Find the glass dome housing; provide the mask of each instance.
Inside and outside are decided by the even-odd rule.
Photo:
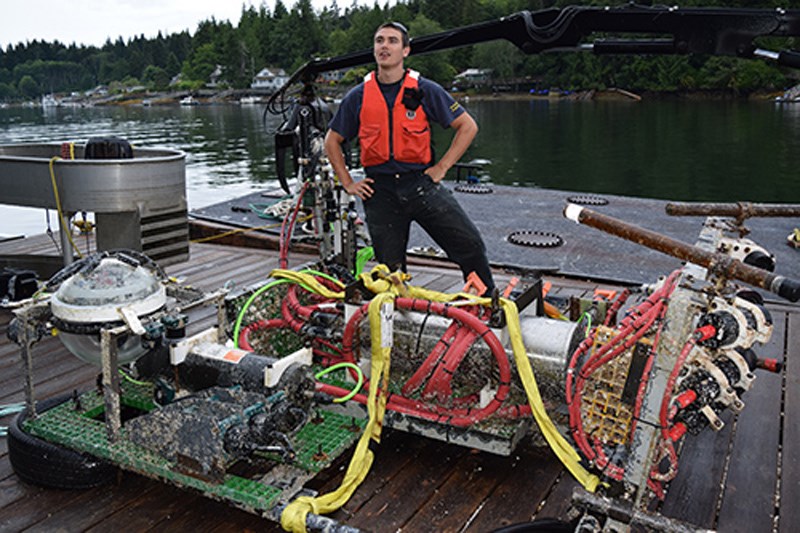
[[[166,304],[166,290],[154,273],[140,265],[129,264],[112,257],[105,257],[91,269],[80,271],[63,282],[50,301],[51,313],[65,325],[97,325],[122,322],[121,308],[131,311],[140,318],[161,309]],[[72,331],[61,331],[59,335],[64,345],[77,357],[93,364],[101,364],[101,345],[97,334],[83,334]],[[120,365],[131,362],[146,352],[137,336],[131,334],[118,342],[118,356]]]
[[[163,306],[166,300],[165,289],[153,273],[141,266],[135,266],[110,257],[101,260],[94,268],[87,272],[79,272],[63,282],[51,300],[51,310],[56,317],[66,322],[89,323],[113,322],[122,320],[118,310],[122,307],[132,308],[139,317],[154,312]]]
[[[74,355],[85,362],[98,366],[102,366],[102,348],[100,339],[98,334],[78,334],[63,332],[59,332],[58,336],[64,346]],[[117,338],[117,357],[119,366],[130,363],[147,353],[148,349],[142,345],[140,337],[135,335],[127,335]]]

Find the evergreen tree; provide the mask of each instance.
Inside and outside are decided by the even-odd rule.
[[[258,6],[243,6],[238,24],[210,18],[199,23],[193,35],[187,31],[147,38],[140,34],[125,41],[122,36],[110,37],[101,47],[36,40],[13,44],[0,51],[0,98],[34,98],[43,93],[82,90],[101,84],[139,79],[155,88],[164,88],[164,80],[180,73],[195,86],[202,86],[219,65],[222,70],[221,84],[239,88],[248,87],[257,71],[268,66],[291,70],[316,57],[335,56],[371,48],[375,29],[382,23],[393,19],[407,24],[413,37],[497,18],[523,10],[540,10],[576,5],[574,0],[403,0],[390,7],[376,1],[370,6],[351,2],[342,9],[335,1],[317,13],[310,0],[277,0],[271,12],[265,2]],[[492,69],[496,78],[508,80],[526,77],[541,86],[583,89],[610,87],[659,91],[710,89],[745,93],[756,90],[780,90],[791,84],[798,74],[765,62],[723,57],[673,56],[594,56],[586,54],[546,54],[526,56],[510,44],[501,41],[411,58],[409,64],[447,85],[455,73],[470,67]],[[796,7],[797,3],[779,0],[749,1],[684,0],[680,6],[715,6],[759,8]],[[762,38],[757,45],[772,50],[800,48],[797,39]],[[591,0],[577,5],[627,5],[627,0]],[[355,74],[346,79],[359,79]]]

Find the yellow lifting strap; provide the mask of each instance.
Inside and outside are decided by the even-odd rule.
[[[299,497],[286,507],[281,516],[281,525],[286,531],[305,532],[306,517],[309,512],[320,514],[330,513],[342,507],[365,478],[369,471],[375,455],[369,448],[370,439],[379,444],[388,395],[391,343],[382,342],[381,327],[381,315],[392,317],[394,310],[394,294],[387,291],[374,297],[369,306],[369,318],[372,341],[371,376],[367,406],[369,418],[364,432],[357,443],[356,448],[341,485],[335,491],[316,497]]]
[[[318,279],[312,274],[307,272],[303,272],[281,269],[276,269],[271,272],[269,276],[276,279],[285,279],[304,286],[312,290],[316,293],[324,297],[332,299],[341,300],[344,298],[344,291],[333,291],[318,281]]]
[[[504,311],[513,353],[516,365],[535,419],[548,444],[559,459],[581,485],[590,492],[595,492],[599,483],[599,478],[586,470],[580,463],[580,457],[576,451],[558,431],[545,409],[526,350],[523,343],[520,329],[518,311],[515,303],[504,298],[499,301]]]
[[[491,305],[491,299],[475,297],[467,294],[447,294],[406,285],[409,275],[400,272],[390,273],[386,265],[377,265],[370,274],[362,273],[360,277],[365,287],[378,294],[369,304],[369,314],[372,352],[369,393],[367,403],[368,423],[358,443],[341,485],[335,491],[316,497],[300,496],[286,507],[281,516],[281,526],[287,531],[306,533],[306,517],[308,513],[323,514],[332,512],[343,506],[366,477],[375,456],[369,448],[369,440],[379,443],[388,395],[391,343],[391,338],[383,339],[381,314],[391,319],[394,309],[395,296],[411,297],[440,302],[451,302],[457,299],[467,299],[478,305]],[[580,466],[580,456],[558,431],[545,409],[522,339],[517,308],[514,302],[501,297],[500,304],[504,311],[515,361],[535,419],[547,442],[558,458],[571,473],[587,490],[594,492],[599,484],[599,478]],[[289,271],[273,271],[272,276],[300,281],[322,294],[332,298],[342,298],[341,293],[334,293],[320,284],[311,276]]]

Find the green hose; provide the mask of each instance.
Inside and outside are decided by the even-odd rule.
[[[357,252],[356,257],[355,266],[355,270],[354,274],[357,278],[363,272],[364,266],[366,263],[374,257],[374,250],[372,246],[363,248]]]
[[[340,398],[333,399],[333,403],[343,403],[353,398],[362,388],[364,381],[364,376],[362,370],[356,364],[349,362],[340,362],[329,367],[315,374],[315,379],[318,380],[329,373],[342,368],[350,368],[356,371],[358,378],[356,386],[346,395]]]
[[[252,294],[246,301],[238,315],[234,326],[233,339],[234,347],[239,349],[239,337],[242,321],[247,310],[254,300],[260,295],[271,288],[280,284],[289,283],[289,280],[275,280],[261,287]]]
[[[271,288],[280,284],[288,283],[292,280],[284,279],[279,279],[266,284],[257,290],[247,299],[239,313],[236,320],[233,333],[234,348],[239,348],[239,335],[244,315],[249,307],[258,296]],[[342,286],[340,281],[324,273],[309,269],[305,269],[300,272],[308,273],[322,277]],[[310,292],[315,292],[309,287],[300,283],[299,285]]]

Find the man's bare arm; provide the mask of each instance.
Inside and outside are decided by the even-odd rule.
[[[357,196],[363,200],[368,198],[372,195],[373,191],[369,184],[373,182],[371,178],[365,178],[364,180],[354,181],[347,168],[341,146],[345,140],[343,136],[333,130],[329,129],[326,134],[324,142],[325,151],[336,175],[344,188],[349,194]]]
[[[438,162],[433,166],[425,170],[434,182],[440,182],[445,176],[448,170],[461,158],[468,148],[478,132],[478,126],[474,119],[466,112],[459,116],[451,123],[451,127],[455,129],[455,134],[448,149]]]

